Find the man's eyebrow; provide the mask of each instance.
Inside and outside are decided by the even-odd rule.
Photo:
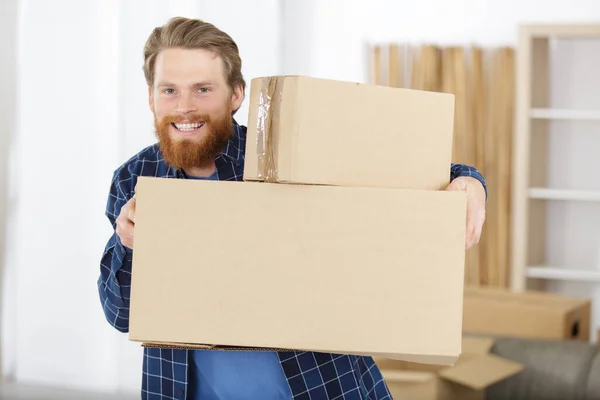
[[[190,85],[194,88],[208,86],[218,86],[218,84],[214,81],[201,81]],[[176,85],[172,83],[166,81],[162,81],[157,83],[157,87],[175,87]]]
[[[216,82],[212,81],[201,81],[192,85],[192,87],[213,86],[218,86]]]
[[[158,84],[157,82],[157,87],[170,87],[175,86],[175,85],[169,82],[159,82]]]

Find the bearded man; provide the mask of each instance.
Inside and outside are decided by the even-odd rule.
[[[243,180],[246,128],[237,124],[233,117],[243,101],[246,85],[241,72],[241,62],[237,46],[230,36],[205,21],[175,17],[164,26],[155,28],[145,44],[143,68],[148,87],[149,106],[153,114],[158,143],[144,149],[115,170],[111,185],[106,212],[114,230],[102,255],[98,289],[106,320],[120,332],[129,332],[129,319],[131,269],[134,243],[135,211],[135,188],[138,176],[147,176],[180,179]],[[251,352],[144,348],[142,399],[262,399],[392,399],[386,384],[372,357],[306,352]],[[467,190],[469,216],[467,220],[468,247],[478,241],[483,221],[486,196],[484,179],[474,168],[454,163],[450,169],[452,181],[448,190]],[[222,243],[234,252],[236,243]]]

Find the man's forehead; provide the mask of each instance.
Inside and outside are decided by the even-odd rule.
[[[163,77],[171,79],[179,78],[182,79],[191,79],[200,81],[205,80],[213,80],[223,76],[224,66],[221,58],[214,52],[201,49],[184,49],[174,48],[164,50],[159,53],[156,60],[155,68],[156,78]]]

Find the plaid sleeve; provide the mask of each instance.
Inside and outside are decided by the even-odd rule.
[[[128,332],[129,326],[129,309],[131,274],[132,250],[125,247],[121,242],[117,234],[113,232],[106,245],[100,263],[100,276],[97,282],[99,294],[105,316],[109,323],[118,330],[122,332]],[[106,215],[115,230],[116,221],[121,209],[131,197],[132,177],[128,175],[127,167],[114,173],[107,204]]]
[[[484,188],[486,195],[486,199],[488,194],[486,181],[482,174],[474,167],[463,164],[451,164],[450,177],[451,181],[458,177],[467,176],[472,177],[480,181]]]

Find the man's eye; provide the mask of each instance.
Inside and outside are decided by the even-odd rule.
[[[168,94],[173,94],[175,91],[172,89],[166,88],[168,89],[164,89],[163,92],[163,93]]]
[[[209,88],[203,87],[204,88],[200,88],[197,90],[201,93],[208,93],[210,91]]]

